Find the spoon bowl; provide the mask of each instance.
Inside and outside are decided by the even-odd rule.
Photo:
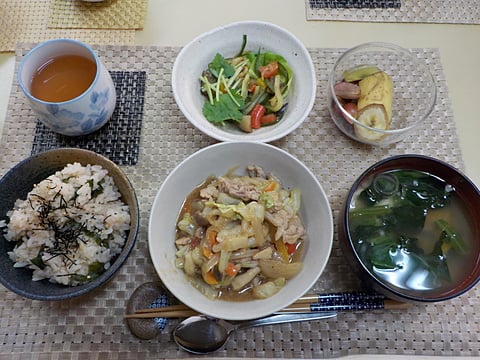
[[[179,323],[175,328],[173,332],[174,341],[183,349],[188,352],[196,354],[207,354],[216,351],[225,345],[233,333],[237,330],[260,326],[312,320],[318,320],[336,317],[336,312],[320,312],[316,313],[302,313],[276,314],[262,318],[238,322],[229,322],[222,319],[218,319],[203,315],[193,316],[186,319]]]

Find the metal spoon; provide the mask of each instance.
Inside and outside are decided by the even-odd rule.
[[[231,323],[221,319],[212,318],[204,315],[192,316],[179,323],[175,328],[173,332],[174,341],[183,349],[191,353],[198,354],[206,354],[217,350],[223,346],[228,340],[231,334],[235,331],[252,327],[291,322],[296,322],[308,320],[317,320],[335,317],[337,312],[320,312],[318,313],[306,313],[276,314],[262,318],[235,323]]]

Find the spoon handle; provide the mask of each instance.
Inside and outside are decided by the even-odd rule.
[[[262,318],[245,321],[240,322],[236,324],[236,329],[242,329],[259,326],[278,324],[293,322],[316,320],[331,318],[338,316],[336,312],[313,312],[309,313],[288,313],[276,314]]]

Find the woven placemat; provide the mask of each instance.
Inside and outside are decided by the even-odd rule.
[[[362,0],[358,1],[354,0],[305,0],[306,10],[306,20],[313,20],[351,21],[374,22],[427,23],[477,24],[480,24],[480,2],[477,0],[459,0],[455,1],[447,0],[431,0],[427,1],[423,0]],[[398,5],[393,3],[400,3],[400,6],[386,6],[389,5]]]
[[[309,0],[309,6],[312,8],[342,8],[347,9],[351,8],[362,9],[381,9],[396,8],[400,8],[401,4],[401,0]]]
[[[87,296],[58,303],[39,302],[22,298],[4,288],[0,288],[0,354],[9,359],[35,358],[40,359],[134,359],[189,358],[187,353],[178,349],[171,339],[171,330],[178,320],[170,320],[166,328],[153,341],[140,340],[131,334],[123,318],[128,299],[135,289],[143,283],[158,279],[149,257],[147,235],[149,213],[154,197],[167,174],[185,157],[215,141],[195,129],[182,115],[174,100],[171,87],[171,69],[179,48],[161,47],[100,46],[96,49],[110,70],[144,70],[147,75],[140,155],[137,165],[123,167],[137,192],[140,209],[140,229],[136,246],[125,264],[109,283]],[[270,326],[240,331],[233,335],[226,346],[208,357],[326,358],[360,354],[453,355],[480,356],[478,309],[480,305],[480,288],[478,287],[453,300],[435,304],[417,305],[407,310],[351,312],[340,313],[337,319]],[[317,97],[312,112],[302,126],[289,135],[273,144],[288,151],[306,164],[318,178],[327,194],[337,224],[344,199],[352,182],[371,164],[388,156],[407,153],[415,153],[433,156],[463,169],[463,163],[439,52],[435,49],[415,49],[413,53],[428,63],[438,87],[438,103],[428,121],[410,137],[400,143],[384,148],[373,148],[353,141],[343,135],[331,121],[326,105],[327,74],[343,49],[316,49],[309,49],[313,59],[318,81]],[[0,174],[30,154],[36,123],[17,85],[11,91],[0,151]],[[312,290],[324,293],[357,290],[361,285],[340,250],[336,230],[331,256],[325,270]]]
[[[28,43],[36,43],[47,40],[57,38],[73,38],[91,44],[99,44],[130,45],[134,43],[135,35],[135,30],[122,30],[80,29],[54,29],[48,28],[48,18],[49,14],[50,0],[0,0],[0,27],[1,31],[0,42],[0,52],[10,52],[14,51],[17,42]]]
[[[110,71],[111,75],[115,85],[117,96],[116,106],[111,118],[101,129],[89,135],[77,137],[62,136],[54,132],[37,120],[31,153],[36,154],[50,149],[62,147],[77,147],[94,151],[107,157],[119,165],[134,165],[138,162],[143,110],[146,75],[146,71]]]
[[[148,1],[149,0],[105,0],[101,2],[86,2],[79,0],[51,0],[48,26],[51,28],[78,28],[101,29],[143,29]]]

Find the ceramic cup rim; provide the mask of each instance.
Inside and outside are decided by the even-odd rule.
[[[50,104],[60,105],[72,103],[77,101],[86,96],[96,84],[100,76],[100,71],[101,63],[99,57],[89,45],[83,42],[77,40],[65,38],[56,39],[48,40],[37,45],[26,53],[19,65],[17,76],[18,83],[22,91],[31,101],[46,105],[52,105]],[[32,56],[39,51],[47,47],[56,45],[60,43],[64,43],[73,44],[87,51],[91,58],[91,59],[95,61],[96,69],[95,77],[87,89],[79,95],[69,100],[56,102],[44,101],[32,95],[28,86],[23,79],[23,70],[28,61],[32,61]]]

